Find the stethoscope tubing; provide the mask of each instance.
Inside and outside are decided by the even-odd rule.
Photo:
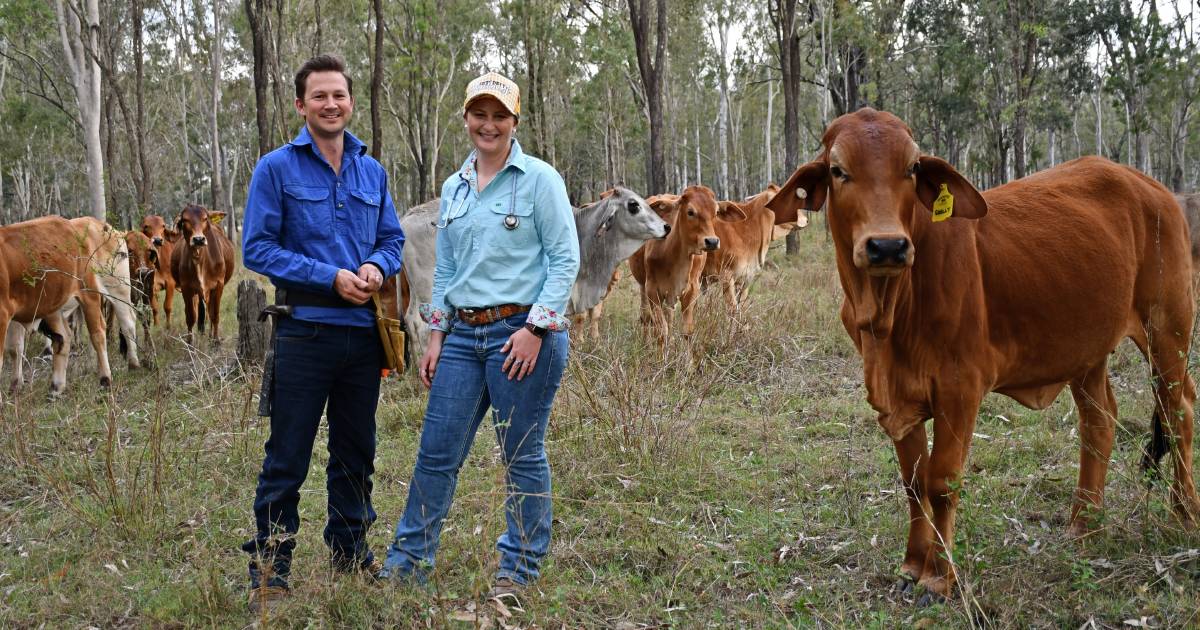
[[[438,229],[446,229],[452,221],[456,218],[464,203],[468,202],[470,195],[470,185],[468,180],[461,170],[458,174],[461,180],[454,193],[451,200],[451,204],[457,203],[446,216],[433,225]],[[517,187],[517,175],[515,172],[512,177],[509,211],[502,220],[502,225],[508,230],[514,230],[519,226],[520,220],[515,214],[515,202]],[[457,199],[459,192],[465,190],[462,200]]]

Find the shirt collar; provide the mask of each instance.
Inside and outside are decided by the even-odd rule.
[[[347,130],[343,132],[344,134],[344,145],[343,150],[346,155],[359,156],[364,155],[367,150],[367,146],[359,139]],[[314,142],[307,125],[302,125],[298,134],[291,142],[292,145],[298,146],[313,145]]]
[[[501,169],[501,173],[511,167],[515,168],[523,173],[527,172],[527,158],[516,138],[510,139],[510,151],[504,167]],[[460,169],[461,176],[471,183],[472,189],[478,190],[476,167],[476,151],[472,150],[462,165]]]

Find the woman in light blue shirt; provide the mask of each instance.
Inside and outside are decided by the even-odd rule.
[[[420,581],[433,566],[443,520],[451,504],[459,471],[483,417],[490,410],[507,473],[506,532],[497,540],[500,562],[491,597],[513,597],[539,574],[540,565],[549,548],[552,517],[550,472],[544,448],[544,436],[552,403],[566,365],[569,343],[564,310],[579,267],[578,236],[562,177],[548,164],[524,153],[513,135],[521,109],[517,84],[491,72],[474,79],[467,87],[463,108],[465,126],[474,148],[460,170],[446,179],[441,192],[432,301],[421,309],[431,328],[430,345],[418,365],[419,378],[431,391],[407,503],[385,563],[385,578],[413,576]]]

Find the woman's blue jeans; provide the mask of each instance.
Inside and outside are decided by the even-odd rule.
[[[526,313],[474,327],[455,320],[451,331],[445,338],[433,381],[406,506],[387,556],[386,565],[390,577],[412,576],[421,581],[433,566],[442,524],[455,492],[459,470],[467,457],[481,420],[489,410],[502,452],[507,481],[506,530],[496,542],[501,557],[497,578],[506,577],[525,585],[539,576],[539,564],[549,550],[552,518],[550,470],[544,447],[544,437],[552,404],[566,366],[570,346],[567,332],[549,332],[544,338],[534,370],[521,380],[509,379],[501,369],[507,355],[500,352],[508,338],[525,324]]]

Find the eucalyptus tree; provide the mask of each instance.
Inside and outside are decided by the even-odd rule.
[[[80,125],[82,129],[86,155],[88,178],[89,208],[92,215],[103,220],[107,218],[103,150],[100,135],[101,103],[101,82],[102,76],[98,58],[100,46],[99,0],[84,0],[77,2],[70,0],[55,0],[55,10],[64,57],[68,64]]]

